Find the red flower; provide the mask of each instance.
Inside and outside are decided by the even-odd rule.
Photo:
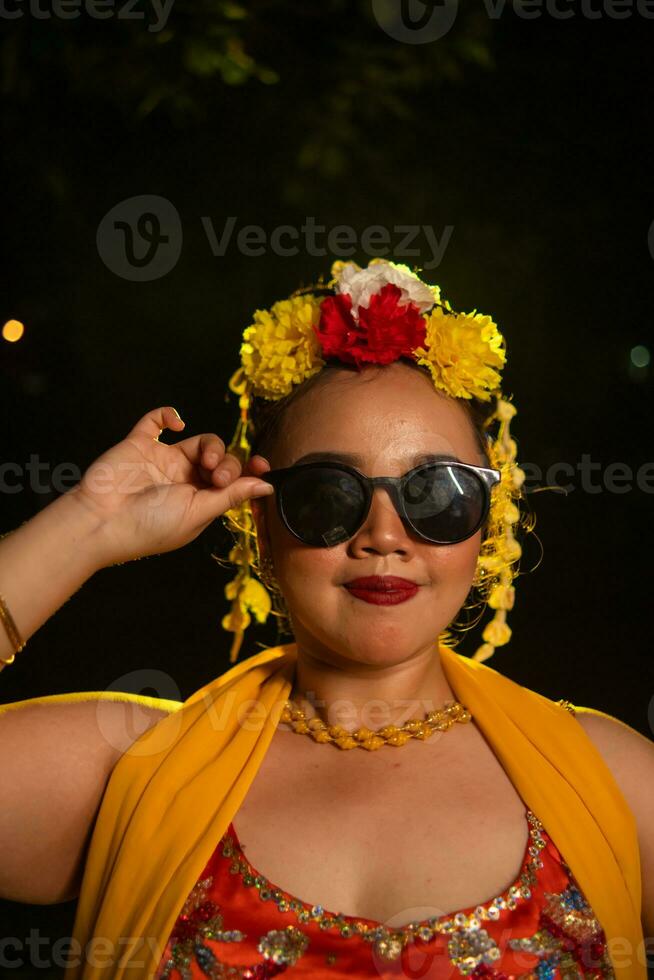
[[[386,365],[402,356],[411,355],[412,351],[424,343],[426,330],[424,319],[418,308],[412,303],[400,305],[401,289],[392,283],[386,283],[380,291],[371,296],[369,306],[359,308],[359,324],[355,321],[351,312],[352,302],[349,294],[338,294],[322,300],[320,320],[315,329],[321,346],[323,357],[333,356],[345,362],[353,363],[360,367],[366,362]]]

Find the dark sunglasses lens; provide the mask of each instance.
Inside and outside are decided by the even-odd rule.
[[[429,540],[442,543],[454,543],[471,536],[483,521],[486,497],[482,481],[472,472],[455,464],[440,464],[433,467],[424,467],[407,481],[404,490],[404,503],[407,515],[415,529]]]
[[[280,493],[280,504],[284,517],[292,531],[305,543],[313,546],[328,547],[349,539],[360,525],[365,508],[365,497],[363,488],[354,476],[344,471],[328,466],[317,466],[304,470],[298,469],[284,479]]]

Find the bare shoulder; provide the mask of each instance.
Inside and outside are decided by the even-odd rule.
[[[576,707],[576,717],[602,756],[617,782],[636,816],[640,813],[644,814],[644,806],[651,813],[654,809],[654,742],[614,716],[595,709],[584,707]]]
[[[641,768],[644,767],[654,775],[654,742],[619,719],[598,709],[576,706],[576,717],[609,766],[616,769],[615,775],[627,780],[634,772],[640,772],[640,777],[646,774]]]
[[[87,691],[37,697],[0,706],[0,723],[5,733],[22,731],[33,737],[37,732],[44,739],[52,739],[54,743],[70,745],[71,741],[87,747],[95,746],[98,753],[104,757],[109,768],[142,734],[178,708],[181,703],[127,692],[101,691]]]
[[[654,811],[654,742],[615,717],[596,709],[577,706],[576,717],[602,756],[616,781],[636,819],[638,830],[642,874],[643,900],[642,916],[644,928],[651,934],[654,930],[654,823],[651,816]]]

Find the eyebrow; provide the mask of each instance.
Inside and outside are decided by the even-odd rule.
[[[343,452],[335,452],[325,451],[323,452],[313,452],[300,457],[293,465],[317,461],[324,462],[341,462],[350,464],[354,466],[363,466],[363,459],[360,455]],[[425,452],[414,455],[413,459],[407,460],[411,468],[425,462],[439,462],[443,461],[456,462],[462,462],[459,458],[452,454],[440,454],[428,452]]]

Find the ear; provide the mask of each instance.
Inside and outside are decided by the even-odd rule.
[[[265,511],[268,498],[250,498],[250,507],[256,528],[259,553],[262,558],[267,557],[271,557],[272,551],[266,521]]]

